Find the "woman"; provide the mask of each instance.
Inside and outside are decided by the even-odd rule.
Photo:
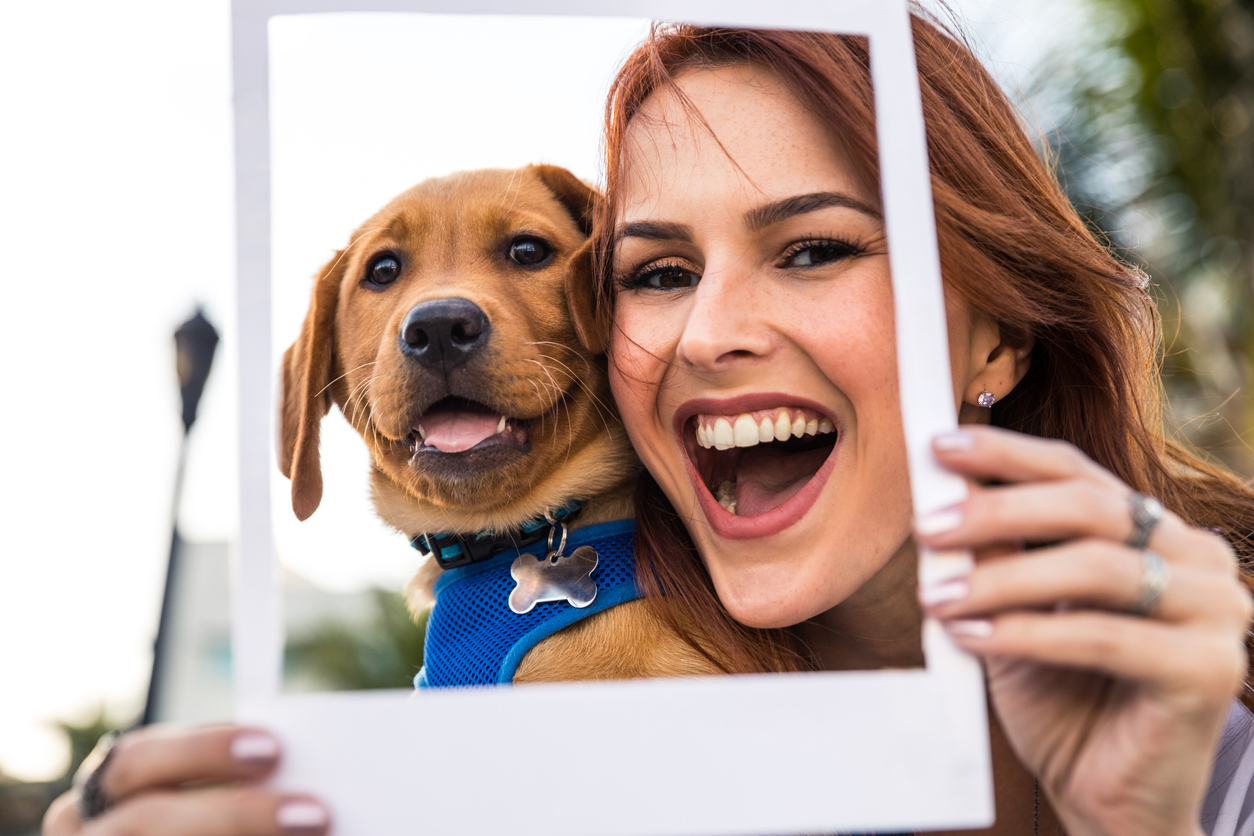
[[[1038,161],[997,88],[965,49],[921,18],[915,26],[949,311],[956,402],[967,431],[937,440],[936,454],[951,469],[999,487],[975,488],[970,501],[927,520],[912,521],[896,391],[891,298],[882,228],[866,49],[857,38],[667,29],[631,56],[610,93],[606,215],[601,226],[595,330],[606,340],[623,417],[651,473],[640,496],[642,573],[664,615],[703,629],[691,638],[733,671],[864,668],[921,664],[913,544],[976,547],[980,566],[966,581],[917,592],[961,644],[986,658],[990,676],[999,834],[1032,833],[1036,775],[1042,789],[1039,832],[1146,834],[1194,834],[1219,733],[1247,666],[1242,641],[1251,603],[1236,575],[1233,547],[1249,556],[1254,504],[1247,490],[1164,439],[1157,425],[1154,310],[1138,279],[1094,243]],[[327,818],[314,801],[239,786],[181,793],[160,789],[194,779],[246,780],[273,766],[278,748],[261,732],[226,727],[185,732],[145,731],[123,740],[102,778],[116,827],[133,833],[262,834],[324,832]],[[63,835],[81,830],[70,796],[51,812],[44,832]],[[1131,489],[1160,498],[1171,511],[1152,527],[1152,503],[1133,521]],[[1165,589],[1156,563],[1123,543],[1139,531],[1170,568]],[[1048,544],[1020,553],[1017,542]]]
[[[955,507],[912,521],[896,384],[892,299],[878,188],[872,93],[866,39],[799,33],[668,28],[632,55],[612,87],[607,113],[607,194],[600,232],[595,331],[608,347],[614,392],[629,433],[649,472],[637,500],[643,576],[674,625],[702,624],[709,632],[693,639],[731,654],[730,671],[896,667],[921,664],[914,544],[977,550],[978,566],[968,579],[917,590],[918,599],[963,647],[985,658],[991,691],[998,834],[1047,833],[1196,834],[1213,756],[1249,663],[1243,642],[1252,608],[1233,553],[1254,554],[1254,494],[1164,437],[1158,407],[1156,312],[1139,273],[1114,260],[1088,232],[1034,152],[999,89],[967,49],[921,17],[914,25],[949,317],[954,393],[963,430],[934,440],[941,464],[983,485]]]

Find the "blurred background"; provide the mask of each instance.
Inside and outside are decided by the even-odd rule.
[[[104,730],[132,725],[148,709],[156,717],[201,722],[230,716],[226,554],[236,528],[234,275],[229,8],[226,0],[118,0],[112,3],[4,4],[0,18],[0,246],[7,274],[0,309],[0,351],[8,383],[0,423],[4,542],[0,547],[0,835],[36,833],[41,812]],[[962,0],[951,3],[974,45],[1013,98],[1077,207],[1112,247],[1150,274],[1164,319],[1164,380],[1180,435],[1247,478],[1254,475],[1254,402],[1248,393],[1254,350],[1254,12],[1253,0]],[[396,157],[394,183],[336,165],[355,134],[427,132],[476,154],[473,165],[553,161],[594,179],[599,100],[611,68],[640,29],[638,22],[612,22],[580,30],[577,53],[554,54],[518,84],[500,85],[490,63],[512,49],[534,50],[537,32],[503,20],[474,44],[451,23],[438,35],[345,26],[273,29],[275,172],[275,347],[293,339],[313,272],[367,214],[412,181],[465,165],[446,147],[437,161]],[[395,591],[417,563],[405,540],[372,520],[365,492],[365,454],[349,429],[333,423],[327,432],[338,491],[303,529],[282,513],[288,483],[275,477],[276,548],[284,562],[288,688],[405,687],[421,662],[421,636]],[[403,60],[416,78],[439,78],[442,54],[483,66],[480,109],[528,108],[540,90],[568,135],[561,147],[520,130],[507,142],[456,119],[421,85],[403,102],[370,99],[356,79],[370,54]],[[190,429],[183,395],[209,332],[191,324],[203,344],[176,359],[174,333],[197,313],[219,338]],[[163,598],[169,601],[158,660],[161,687],[148,694]]]

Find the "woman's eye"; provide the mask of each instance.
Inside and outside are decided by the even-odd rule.
[[[811,267],[830,263],[841,260],[857,252],[857,248],[850,244],[842,242],[817,242],[803,245],[786,254],[783,267]]]
[[[544,242],[537,239],[525,238],[514,241],[510,246],[509,255],[510,259],[521,266],[533,266],[542,262],[549,256],[551,250]]]
[[[648,272],[641,277],[644,286],[660,289],[682,289],[695,287],[701,278],[690,271],[677,267],[662,267]]]
[[[386,255],[378,258],[371,263],[367,273],[368,280],[375,284],[382,285],[391,284],[400,274],[401,268],[397,259],[390,255]]]

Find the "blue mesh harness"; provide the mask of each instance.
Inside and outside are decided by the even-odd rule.
[[[522,615],[512,612],[507,602],[515,584],[509,569],[521,552],[544,556],[546,545],[544,541],[503,552],[481,562],[445,570],[435,584],[436,603],[428,619],[424,649],[424,666],[415,678],[415,687],[485,686],[511,683],[522,657],[541,640],[594,613],[640,597],[636,584],[634,556],[635,520],[623,520],[576,529],[567,536],[566,554],[583,544],[593,547],[600,556],[592,577],[598,587],[596,597],[587,608],[576,608],[565,602],[540,602],[530,611]]]

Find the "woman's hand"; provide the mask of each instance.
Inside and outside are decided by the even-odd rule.
[[[325,809],[312,799],[250,787],[248,783],[268,775],[279,761],[279,743],[265,732],[233,726],[212,726],[187,729],[148,727],[119,737],[99,777],[99,787],[109,804],[105,812],[85,822],[80,817],[80,790],[74,789],[54,801],[43,823],[43,836],[110,836],[114,834],[166,836],[320,836],[328,831],[329,818]]]
[[[1250,595],[1238,579],[1235,555],[1221,537],[1189,526],[1168,510],[1154,529],[1147,545],[1165,560],[1169,579],[1160,600],[1143,616],[1132,613],[1145,592],[1142,552],[1125,545],[1134,531],[1130,488],[1068,444],[977,426],[938,438],[933,446],[939,461],[952,471],[1001,485],[973,488],[969,500],[917,521],[918,542],[934,549],[973,548],[978,565],[968,578],[919,590],[924,607],[947,624],[957,643],[985,658],[992,703],[1018,756],[1038,778],[1070,834],[1197,834],[1201,801],[1228,710],[1246,675],[1245,636],[1252,612]],[[1025,552],[1017,543],[1050,543]]]

